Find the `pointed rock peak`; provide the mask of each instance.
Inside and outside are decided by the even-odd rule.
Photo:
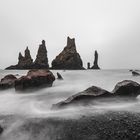
[[[45,40],[42,40],[42,44],[39,45],[39,47],[36,58],[34,64],[35,67],[40,68],[49,68],[48,62],[47,51],[45,43]]]
[[[45,46],[45,40],[42,40],[42,45]]]
[[[22,59],[23,57],[24,56],[20,53],[22,52],[19,52],[19,56],[18,59]]]
[[[57,56],[56,57],[52,62],[52,69],[74,69],[72,70],[77,69],[84,69],[83,67],[83,63],[81,58],[79,54],[76,50],[75,40],[74,38],[72,39],[68,37],[67,38],[67,45],[61,53]]]
[[[94,55],[94,61],[93,65],[91,69],[100,69],[98,65],[98,54],[97,50],[95,50]]]
[[[68,35],[67,40],[67,46],[72,46],[70,47],[75,46],[75,38],[73,38],[71,39]]]
[[[25,55],[28,53],[30,53],[30,50],[28,49],[28,45],[25,50]]]
[[[29,50],[27,45],[25,52],[25,58],[27,58],[31,59],[30,50]]]
[[[27,45],[26,50],[29,50]]]

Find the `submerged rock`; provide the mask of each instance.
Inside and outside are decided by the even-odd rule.
[[[1,79],[0,84],[0,89],[6,89],[14,87],[15,83],[16,82],[14,81],[18,79],[13,75],[9,74],[11,75],[6,75],[5,77]]]
[[[27,74],[26,76],[23,76],[15,81],[15,89],[18,90],[23,90],[36,88],[44,86],[42,87],[48,87],[52,86],[53,82],[55,79],[55,78],[52,72],[48,70],[44,70],[46,69],[42,70],[30,70]]]
[[[95,86],[93,86],[81,92],[74,95],[73,95],[64,101],[58,103],[53,105],[52,108],[53,109],[63,108],[68,106],[69,105],[79,104],[80,105],[88,105],[90,102],[91,101],[94,99],[109,97],[113,96],[112,95],[111,93],[106,90],[103,89]]]
[[[39,45],[39,47],[35,62],[34,61],[34,66],[32,66],[36,69],[48,69],[49,67],[47,53],[46,45],[45,44],[45,40],[42,40],[42,44]]]
[[[132,70],[133,71],[131,71],[133,76],[140,76],[140,73],[137,72]]]
[[[95,51],[94,58],[94,63],[92,67],[90,68],[93,69],[100,69],[98,65],[98,53],[99,52]]]
[[[84,69],[83,67],[83,63],[79,54],[76,49],[75,41],[74,37],[73,39],[70,39],[68,36],[67,41],[67,45],[61,53],[57,56],[56,57],[52,62],[52,69],[70,69],[77,70]]]
[[[58,103],[53,105],[52,108],[53,109],[57,109],[64,108],[70,105],[89,105],[91,102],[91,101],[95,101],[99,99],[103,99],[103,100],[107,98],[127,97],[131,97],[136,98],[140,93],[140,84],[139,84],[136,82],[129,80],[124,80],[124,81],[117,83],[113,91],[111,92],[105,90],[101,88],[94,86],[93,86],[89,88],[84,91],[81,92],[74,95],[73,95],[64,101]],[[93,103],[95,102],[92,102]]]
[[[62,80],[63,80],[63,78],[60,73],[57,72],[57,79]]]
[[[112,91],[114,95],[125,96],[133,97],[137,97],[140,93],[140,84],[136,82],[129,80],[126,80],[122,81],[116,84],[116,85],[113,91]]]

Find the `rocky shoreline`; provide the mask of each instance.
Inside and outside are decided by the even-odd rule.
[[[29,139],[40,140],[46,140],[44,139],[51,140],[102,140],[100,139],[107,140],[139,140],[140,138],[140,116],[139,118],[140,113],[132,113],[123,111],[115,112],[110,111],[102,114],[97,114],[89,116],[85,115],[82,116],[77,119],[52,118],[31,118],[25,119],[23,123],[16,128],[13,128],[10,133],[9,135],[8,132],[3,133],[0,137],[3,140],[7,138],[10,139],[14,139],[17,135],[19,138],[23,138],[21,134],[21,133]],[[5,129],[5,131],[9,131],[6,128]],[[8,135],[5,134],[7,133]]]

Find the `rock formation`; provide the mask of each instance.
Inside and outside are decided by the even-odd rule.
[[[34,63],[34,68],[39,69],[43,69],[44,68],[48,69],[49,67],[48,62],[47,51],[46,47],[45,42],[46,41],[42,40],[42,44],[39,45],[39,47],[35,62]]]
[[[59,80],[63,80],[63,78],[60,73],[57,72],[57,79]]]
[[[140,73],[136,71],[133,70],[131,71],[133,76],[140,76]]]
[[[99,52],[95,51],[94,58],[94,63],[92,67],[90,68],[93,69],[100,69],[98,65],[98,53]]]
[[[0,90],[6,89],[14,87],[15,83],[15,79],[16,80],[18,79],[13,75],[9,74],[11,75],[6,75],[5,77],[1,79],[0,84]]]
[[[125,80],[116,84],[116,85],[113,91],[111,92],[105,90],[95,86],[93,86],[87,89],[72,96],[71,96],[67,99],[63,101],[53,105],[52,108],[53,109],[59,109],[67,107],[71,105],[89,105],[90,103],[94,104],[94,101],[96,101],[100,99],[102,99],[102,101],[108,98],[113,98],[118,99],[115,97],[120,97],[119,99],[120,101],[120,98],[125,99],[125,97],[133,99],[137,99],[136,98],[140,93],[140,84],[136,82],[129,80]]]
[[[67,41],[67,45],[61,53],[57,56],[56,57],[52,62],[52,69],[74,69],[72,70],[84,69],[83,67],[83,63],[79,54],[76,49],[75,41],[74,37],[73,39],[70,39],[68,36]]]
[[[88,61],[87,65],[87,69],[90,69],[90,63]]]
[[[93,99],[97,99],[98,97],[102,98],[109,97],[112,95],[111,93],[101,88],[94,86],[91,87],[83,91],[71,96],[67,99],[66,100],[53,105],[52,108],[53,109],[59,109],[64,108],[70,105],[88,105]]]
[[[32,89],[40,87],[48,87],[52,86],[53,82],[55,79],[55,78],[52,72],[48,70],[30,70],[27,74],[26,76],[23,76],[15,81],[15,89],[19,91],[23,91],[28,89]]]
[[[19,60],[17,65],[19,68],[20,69],[25,69],[30,68],[33,63],[33,59],[31,58],[30,51],[28,48],[28,46],[25,51],[25,56],[21,56],[23,55],[20,53],[19,54],[18,60]]]
[[[48,69],[49,67],[48,63],[47,52],[45,44],[45,41],[43,40],[41,45],[39,45],[39,47],[35,62],[33,62],[33,60],[30,54],[30,49],[29,51],[28,46],[25,51],[25,56],[24,56],[20,53],[19,52],[18,63],[17,65],[13,65],[9,67],[5,68],[8,69]]]
[[[18,64],[17,65],[13,65],[9,67],[5,68],[8,69],[30,69],[32,67],[33,63],[33,59],[31,58],[30,51],[28,48],[28,46],[25,51],[25,55],[23,56],[20,51],[18,59]]]
[[[116,84],[116,85],[112,93],[115,95],[120,96],[127,96],[132,97],[130,96],[135,97],[137,97],[140,93],[140,84],[136,82],[129,80],[126,80],[122,81]]]

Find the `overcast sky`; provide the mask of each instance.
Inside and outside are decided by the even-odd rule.
[[[47,47],[48,53],[49,63],[61,52],[66,44],[67,35],[68,36],[76,38],[77,49],[80,54],[83,61],[85,68],[88,61],[93,63],[94,55],[94,50],[98,49],[99,55],[99,63],[100,67],[104,69],[121,68],[140,68],[140,0],[0,0],[0,68],[4,68],[12,64],[16,64],[18,56],[19,50],[23,53],[27,45],[28,46],[34,59],[39,45],[42,39],[45,39]]]

